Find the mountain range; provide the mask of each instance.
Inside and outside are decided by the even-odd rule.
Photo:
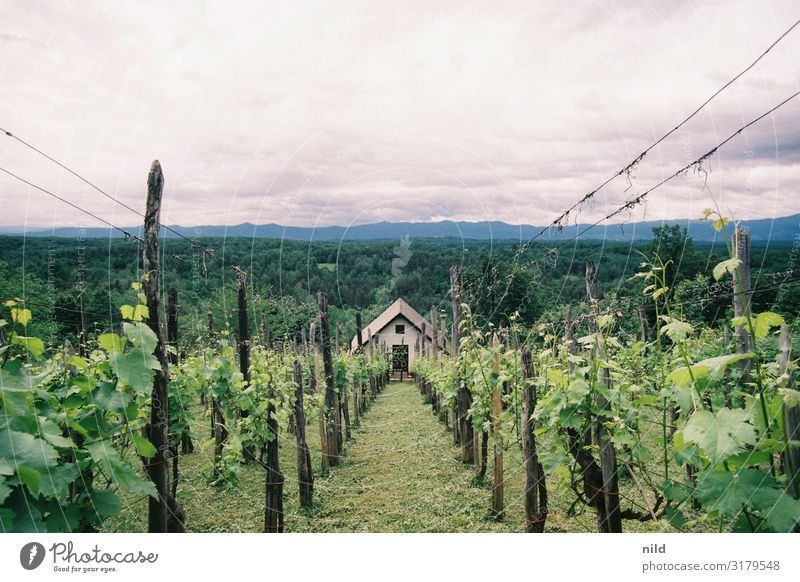
[[[499,221],[384,222],[345,227],[341,226],[309,227],[279,225],[274,223],[257,225],[246,223],[231,226],[217,225],[190,227],[170,225],[173,230],[189,238],[212,237],[282,238],[299,241],[359,241],[396,239],[404,237],[431,239],[451,238],[477,240],[528,240],[542,231],[544,226],[514,225]],[[652,228],[664,224],[678,224],[687,228],[690,235],[696,242],[710,242],[719,237],[708,221],[686,219],[671,221],[644,221],[619,224],[603,224],[584,232],[590,224],[569,224],[559,231],[552,228],[537,240],[554,241],[569,239],[581,232],[579,240],[644,241],[652,239]],[[740,224],[749,229],[753,242],[789,242],[800,238],[800,213],[789,216],[766,219],[744,220]],[[59,227],[27,230],[23,227],[0,227],[0,235],[23,235],[37,237],[76,237],[80,234],[86,238],[117,238],[125,235],[111,228],[84,228],[82,234],[77,227]],[[141,237],[141,226],[124,229]],[[162,237],[171,238],[178,236],[162,227]]]

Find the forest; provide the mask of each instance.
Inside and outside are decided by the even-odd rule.
[[[637,244],[591,241],[575,243],[555,253],[549,244],[536,242],[520,254],[521,242],[505,240],[491,242],[449,239],[403,239],[392,241],[306,243],[271,239],[200,239],[196,241],[165,239],[162,250],[162,277],[166,287],[175,288],[188,316],[183,319],[187,337],[199,337],[205,332],[208,312],[225,329],[235,321],[236,274],[231,266],[247,271],[252,321],[264,323],[274,337],[300,339],[300,333],[316,316],[316,292],[323,291],[330,297],[332,327],[340,329],[342,343],[354,335],[355,311],[361,311],[368,322],[400,296],[421,313],[427,313],[433,305],[450,319],[448,266],[462,266],[465,295],[470,298],[477,321],[502,325],[516,312],[518,321],[527,324],[560,317],[566,304],[581,301],[585,294],[583,267],[588,260],[598,264],[598,284],[607,304],[624,306],[632,297],[638,301],[643,285],[629,281],[642,259],[657,254],[670,263],[668,277],[675,298],[708,324],[724,318],[731,304],[728,290],[709,279],[709,270],[725,253],[724,244],[694,243],[680,225],[654,227],[654,240]],[[37,315],[33,330],[50,344],[57,338],[76,338],[81,328],[81,308],[87,332],[99,333],[121,323],[117,306],[122,304],[132,282],[141,278],[141,246],[135,240],[0,237],[0,298],[25,297]],[[777,310],[792,320],[800,308],[800,300],[790,284],[797,252],[789,243],[753,244],[753,285],[762,288],[752,299],[757,306]],[[622,327],[632,333],[639,325],[637,313],[623,319]]]
[[[2,346],[3,427],[0,432],[0,523],[5,531],[265,531],[602,531],[795,531],[800,520],[800,406],[794,380],[793,287],[792,248],[752,248],[747,232],[720,215],[710,225],[724,237],[724,248],[696,246],[680,227],[657,227],[653,241],[637,249],[595,244],[575,245],[567,262],[545,247],[458,244],[453,241],[409,241],[309,246],[275,241],[224,241],[224,258],[232,273],[213,267],[223,251],[202,245],[200,273],[187,248],[171,244],[160,249],[155,227],[142,243],[92,241],[76,251],[71,241],[4,240]],[[363,320],[401,294],[444,315],[444,327],[416,343],[413,369],[398,368],[392,347],[364,340]],[[354,298],[333,307],[328,300],[352,292]],[[351,328],[359,347],[349,350]]]

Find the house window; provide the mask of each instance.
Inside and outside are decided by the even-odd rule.
[[[395,333],[398,334],[404,334],[405,328],[406,327],[402,324],[397,324],[395,327]]]

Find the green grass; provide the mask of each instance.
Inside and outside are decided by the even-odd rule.
[[[331,469],[328,476],[320,477],[319,433],[316,422],[306,428],[315,472],[314,509],[308,513],[300,511],[298,501],[295,436],[287,433],[281,434],[281,467],[286,477],[284,489],[285,530],[292,532],[524,532],[523,490],[524,486],[523,457],[517,446],[505,453],[506,509],[504,518],[500,521],[490,518],[492,459],[491,450],[486,481],[478,484],[474,478],[474,467],[461,464],[450,433],[425,404],[415,385],[408,383],[392,383],[379,395],[346,445],[339,465]],[[263,527],[264,470],[254,465],[242,465],[236,488],[222,488],[209,484],[212,456],[211,446],[203,444],[195,453],[181,458],[178,497],[186,512],[188,530],[199,532],[261,532]],[[595,519],[592,511],[573,517],[567,516],[568,502],[572,497],[565,480],[552,476],[547,478],[551,502],[546,531],[595,531]],[[121,515],[106,523],[108,531],[146,531],[147,501],[127,499]],[[625,531],[652,531],[662,529],[664,524],[625,522]],[[207,419],[198,414],[197,434],[208,437]]]

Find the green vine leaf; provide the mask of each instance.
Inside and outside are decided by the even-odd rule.
[[[723,261],[717,264],[714,268],[712,273],[715,280],[719,280],[727,273],[733,274],[740,267],[742,263],[740,259],[734,257]]]
[[[695,443],[711,461],[712,465],[716,465],[722,462],[732,455],[741,452],[745,445],[753,445],[757,442],[755,429],[749,421],[749,415],[745,410],[723,408],[714,413],[701,409],[694,412],[683,430],[683,437],[685,441]]]
[[[689,323],[665,316],[661,316],[666,324],[661,327],[661,333],[669,338],[673,342],[678,343],[687,339],[694,331],[694,327]]]
[[[32,315],[30,309],[24,309],[12,308],[11,311],[12,317],[12,321],[21,325],[25,328],[31,319]]]

